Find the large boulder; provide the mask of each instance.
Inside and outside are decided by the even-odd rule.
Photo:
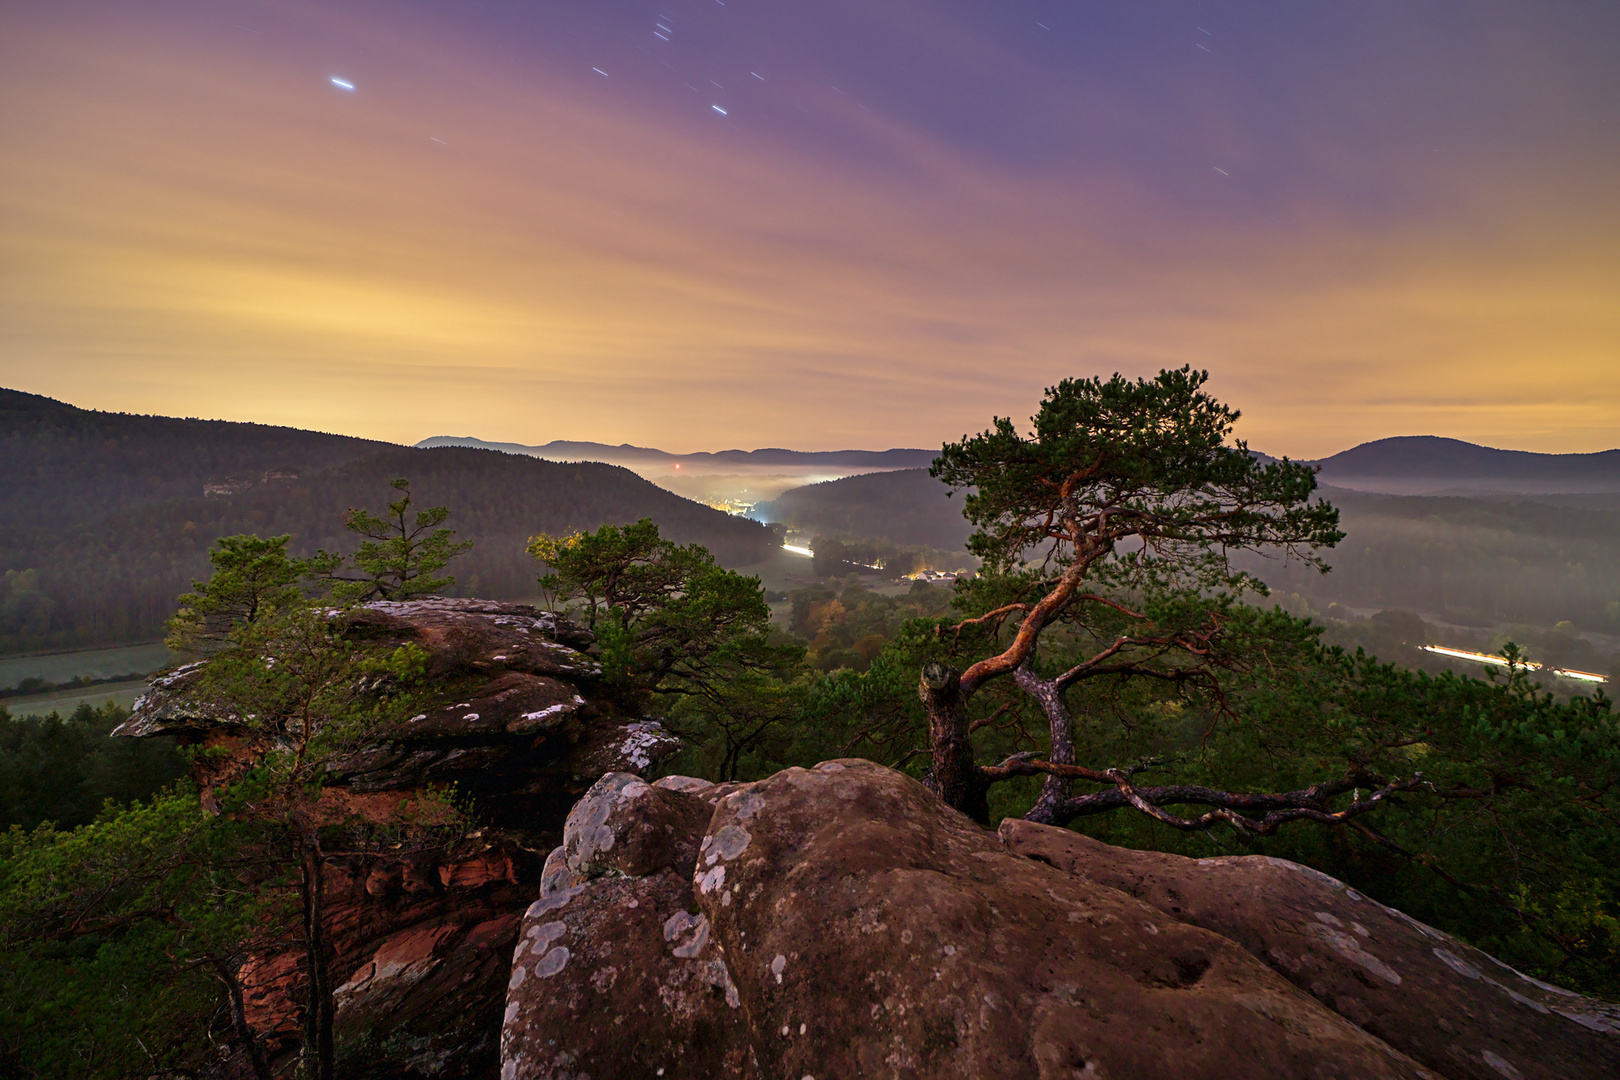
[[[692,873],[699,843],[714,809],[703,797],[714,786],[686,778],[667,778],[653,786],[629,774],[609,774],[590,790],[568,817],[563,843],[549,859],[540,899],[529,907],[512,961],[501,1044],[501,1080],[575,1080],[582,1077],[753,1078],[757,1076],[736,990],[693,894]]]
[[[1620,1007],[1586,998],[1530,978],[1446,934],[1376,902],[1332,878],[1286,860],[1257,856],[1192,859],[1177,855],[1121,849],[1066,830],[1009,819],[999,829],[1007,849],[1096,883],[1122,890],[1176,919],[1223,935],[1351,1021],[1451,1080],[1567,1080],[1574,1077],[1620,1077]]]
[[[547,893],[530,909],[514,959],[502,1047],[502,1080],[593,1076],[1000,1077],[1426,1077],[1429,1072],[1314,1001],[1230,941],[1163,915],[1145,903],[1005,850],[997,838],[943,805],[913,780],[868,762],[842,761],[782,773],[751,785],[645,784],[626,777],[605,777],[572,814]],[[683,861],[688,847],[675,837],[699,817],[709,808],[689,886],[657,863]]]
[[[689,881],[697,858],[699,842],[714,808],[691,790],[684,791],[668,783],[651,784],[631,773],[608,773],[570,811],[564,827],[562,856],[570,872],[585,880],[609,874],[644,876],[666,868]]]
[[[866,761],[846,760],[786,771],[751,785],[607,775],[574,808],[514,955],[501,1052],[501,1080],[569,1080],[631,1076],[968,1078],[1381,1078],[1606,1080],[1620,1074],[1614,1052],[1614,1008],[1529,980],[1482,954],[1305,868],[1269,859],[1190,860],[1116,849],[1061,830],[1007,821],[998,838],[947,807],[914,781]]]
[[[541,853],[558,844],[569,809],[604,774],[648,774],[680,744],[653,719],[624,714],[596,688],[601,666],[588,652],[593,637],[587,629],[531,606],[466,599],[427,598],[369,604],[346,615],[345,635],[386,648],[410,643],[426,652],[430,687],[421,708],[357,749],[330,771],[319,809],[330,822],[359,819],[386,826],[402,817],[424,789],[451,783],[477,803],[492,825],[450,850],[415,855],[347,853],[328,860],[323,885],[337,982],[337,1030],[350,1075],[468,1077],[493,1073],[512,954],[523,915],[541,882]],[[218,752],[198,755],[194,773],[206,805],[217,806],[213,791],[254,767],[269,742],[206,690],[205,660],[158,678],[117,734],[136,737],[163,735]],[[255,956],[244,970],[249,1023],[274,1044],[291,1045],[304,981],[296,948],[284,952]]]
[[[1428,1071],[1310,998],[1220,935],[1181,923],[1125,893],[1007,852],[996,837],[944,806],[915,780],[868,762],[851,760],[785,771],[721,799],[708,829],[697,871],[697,894],[742,1000],[752,1045],[765,1076],[1007,1078],[1155,1077],[1164,1080],[1242,1076],[1366,1078],[1428,1077]]]

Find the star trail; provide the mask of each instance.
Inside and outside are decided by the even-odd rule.
[[[690,449],[933,445],[1028,406],[1058,378],[1192,364],[1213,370],[1215,392],[1245,409],[1241,435],[1270,452],[1312,457],[1387,434],[1437,434],[1528,450],[1593,451],[1620,443],[1619,206],[1611,191],[1620,153],[1620,69],[1606,51],[1620,33],[1620,9],[1600,4],[1025,3],[765,0],[338,2],[18,0],[0,17],[0,383],[92,407],[285,423],[408,441],[446,430],[535,443],[563,437]]]

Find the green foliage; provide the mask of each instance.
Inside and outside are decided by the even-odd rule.
[[[239,718],[240,727],[269,747],[248,782],[253,785],[252,815],[305,838],[327,817],[319,808],[320,794],[333,764],[377,738],[379,732],[413,714],[419,704],[415,687],[427,674],[427,654],[412,644],[385,650],[347,635],[347,613],[312,603],[279,612],[275,618],[240,626],[229,649],[214,656],[198,674],[194,691]]]
[[[362,509],[350,508],[344,519],[346,527],[363,538],[350,558],[359,578],[341,574],[342,557],[322,550],[311,562],[311,569],[329,585],[335,598],[343,601],[362,602],[376,599],[397,601],[441,591],[456,583],[452,576],[433,577],[452,560],[474,547],[472,541],[454,541],[455,530],[440,528],[451,512],[443,505],[410,514],[413,502],[408,479],[396,478],[389,483],[402,497],[388,505],[386,518]]]
[[[1342,538],[1332,506],[1312,499],[1314,470],[1285,460],[1262,465],[1241,443],[1225,446],[1238,414],[1201,391],[1208,374],[1183,367],[1148,380],[1067,380],[1048,390],[1027,438],[1006,418],[996,418],[992,430],[944,447],[931,472],[953,487],[968,489],[963,514],[977,527],[967,547],[984,560],[984,570],[963,601],[973,607],[973,591],[997,598],[966,624],[994,629],[1016,623],[1013,636],[961,670],[936,663],[919,689],[930,715],[933,760],[928,782],[949,805],[984,820],[988,786],[1008,778],[985,771],[975,759],[965,705],[986,682],[1009,678],[1043,705],[1051,728],[1051,757],[1057,766],[1073,767],[1068,734],[1072,724],[1061,695],[1074,681],[1148,677],[1221,694],[1221,669],[1241,669],[1247,658],[1222,646],[1235,597],[1266,586],[1231,563],[1232,552],[1272,549],[1325,570],[1316,550]],[[1088,646],[1069,651],[1065,669],[1044,680],[1030,666],[1039,650],[1071,644]],[[1053,775],[1046,781],[1038,818],[1049,820],[1071,785]]]
[[[214,572],[207,582],[192,581],[193,591],[178,597],[179,610],[169,623],[168,647],[180,652],[206,652],[224,645],[239,627],[273,616],[277,611],[300,603],[304,597],[298,583],[308,570],[306,562],[290,558],[286,551],[289,536],[266,538],[250,535],[221,537],[208,555]]]
[[[668,710],[667,726],[685,739],[689,747],[674,764],[682,771],[726,780],[764,776],[798,760],[795,729],[802,724],[802,705],[811,681],[795,670],[804,653],[802,646],[761,633],[732,636],[701,659],[693,672],[665,688],[660,704]]]
[[[701,545],[681,546],[660,537],[658,527],[648,518],[626,526],[606,525],[592,533],[532,537],[528,550],[550,569],[539,581],[559,604],[576,603],[575,613],[595,629],[607,685],[637,707],[652,701],[667,710],[671,727],[689,743],[682,768],[728,779],[765,770],[787,744],[785,730],[796,716],[803,688],[794,681],[805,648],[771,631],[770,614],[758,579],[723,569]]]
[[[1602,693],[1561,702],[1538,689],[1521,666],[1486,680],[1414,672],[1329,649],[1298,670],[1260,671],[1243,713],[1202,766],[1274,788],[1354,764],[1388,775],[1421,768],[1428,784],[1364,821],[1371,832],[1328,837],[1303,829],[1254,845],[1259,850],[1300,859],[1350,881],[1384,902],[1459,934],[1507,961],[1553,981],[1612,998],[1620,993],[1620,831],[1613,826],[1620,800],[1611,780],[1620,760],[1620,724]]]
[[[1398,776],[1422,770],[1427,783],[1345,829],[1295,823],[1271,837],[1251,837],[1226,828],[1185,834],[1129,812],[1077,818],[1072,826],[1113,844],[1199,856],[1260,853],[1296,860],[1340,878],[1370,896],[1461,937],[1544,979],[1611,999],[1620,996],[1620,796],[1611,779],[1620,762],[1620,724],[1603,695],[1561,701],[1537,687],[1522,666],[1485,680],[1422,673],[1317,644],[1322,628],[1279,611],[1227,605],[1223,647],[1254,658],[1243,670],[1225,669],[1217,687],[1146,678],[1080,681],[1066,691],[1077,761],[1097,767],[1157,762],[1138,782],[1197,784],[1233,791],[1291,791],[1356,770]],[[917,620],[906,625],[864,673],[844,669],[821,680],[808,691],[792,757],[805,762],[846,755],[864,756],[920,774],[927,760],[928,730],[916,693],[917,671],[931,659],[961,665],[995,645],[996,635],[979,625],[938,636],[942,620]],[[1049,749],[1046,719],[1034,701],[1003,680],[975,694],[968,708],[981,761]],[[1033,805],[1042,782],[1029,777],[992,788],[992,818],[1023,815]],[[1056,676],[1079,646],[1052,634],[1033,664],[1042,676]],[[969,612],[998,600],[980,584],[958,588]],[[1076,781],[1077,795],[1102,788]]]
[[[261,881],[255,889],[244,888],[238,854],[244,841],[235,822],[203,815],[194,791],[182,787],[126,808],[110,807],[93,823],[65,832],[44,825],[29,833],[17,827],[0,836],[0,1061],[10,1066],[7,1075],[64,1078],[117,1078],[201,1069],[215,1061],[217,1043],[228,1035],[228,993],[220,975],[234,973],[249,947],[281,924],[285,896]]]
[[[111,702],[97,709],[84,702],[66,720],[58,716],[15,718],[0,706],[0,829],[17,826],[30,830],[48,821],[63,829],[90,823],[107,800],[121,803],[146,798],[182,776],[185,766],[169,739],[110,738],[110,734],[128,715]]]
[[[1000,419],[992,430],[944,449],[934,475],[969,489],[965,514],[979,527],[970,544],[987,571],[955,589],[961,621],[914,620],[893,637],[864,673],[839,670],[809,690],[798,753],[865,755],[919,772],[930,754],[934,778],[964,775],[941,731],[971,733],[972,753],[980,762],[1025,752],[1058,759],[1057,731],[1072,739],[1072,760],[1098,769],[1139,767],[1137,784],[1180,783],[1236,792],[1287,792],[1348,775],[1398,777],[1422,770],[1426,783],[1345,827],[1291,826],[1268,838],[1225,829],[1185,833],[1135,813],[1079,816],[1076,825],[1113,842],[1201,855],[1255,850],[1296,858],[1561,984],[1613,996],[1620,955],[1620,835],[1612,777],[1620,750],[1620,731],[1602,695],[1561,701],[1533,687],[1520,666],[1495,683],[1417,673],[1319,645],[1320,628],[1277,609],[1265,611],[1238,601],[1256,583],[1229,559],[1231,551],[1282,545],[1308,567],[1323,568],[1313,549],[1339,540],[1333,508],[1312,500],[1311,470],[1288,462],[1264,464],[1225,442],[1236,414],[1201,393],[1202,375],[1183,370],[1148,381],[1070,381],[1050,390],[1028,438]],[[1070,782],[1028,777],[995,786],[989,808],[998,816],[1063,805]],[[964,670],[956,705],[918,707],[917,672],[931,660]],[[1412,649],[1429,631],[1417,618],[1391,611],[1368,624],[1369,632]],[[803,594],[793,614],[802,633],[832,608],[830,594]],[[1073,780],[1077,795],[1110,789]]]
[[[241,998],[240,970],[250,954],[301,950],[307,997],[305,1050],[312,1076],[332,1077],[332,978],[322,889],[326,850],[446,849],[459,842],[466,821],[451,792],[428,792],[394,808],[388,821],[357,820],[324,790],[334,765],[419,709],[428,656],[413,645],[394,646],[349,634],[349,611],[307,596],[292,584],[302,567],[286,557],[285,541],[243,536],[221,545],[213,579],[199,585],[187,615],[210,634],[210,657],[190,675],[191,689],[232,721],[245,746],[263,750],[248,773],[209,793],[207,816],[192,789],[158,793],[148,805],[106,806],[99,818],[68,833],[44,824],[30,833],[14,828],[5,840],[0,878],[0,1006],[0,1052],[47,1075],[110,1077],[202,1068],[217,1044],[257,1046],[229,1004]],[[38,779],[68,787],[61,722],[53,720],[15,732],[0,710],[0,734]]]
[[[943,448],[930,473],[955,488],[968,488],[963,513],[977,528],[967,547],[993,571],[1015,570],[1029,553],[1049,544],[1056,558],[1062,544],[1081,541],[1070,533],[1078,525],[1117,558],[1108,574],[1113,583],[1132,586],[1233,587],[1247,578],[1227,563],[1226,549],[1284,545],[1308,565],[1322,565],[1311,549],[1341,540],[1336,512],[1325,503],[1308,501],[1316,484],[1310,467],[1285,460],[1263,464],[1240,442],[1224,445],[1239,414],[1201,391],[1208,374],[1184,368],[1146,380],[1065,380],[1047,391],[1029,437],[1019,433],[1009,418],[996,418],[990,431]],[[1127,540],[1138,546],[1120,551]]]
[[[838,592],[823,586],[813,586],[790,593],[789,630],[810,645],[809,664],[820,671],[833,672],[843,667],[864,672],[908,620],[942,616],[951,605],[951,590],[917,582],[904,594],[894,595],[867,589],[856,579],[850,579]]]
[[[333,982],[322,886],[328,843],[338,838],[348,851],[392,841],[391,847],[447,848],[459,841],[465,819],[450,798],[430,793],[395,808],[387,822],[353,820],[341,803],[322,797],[334,767],[364,746],[375,744],[420,706],[417,684],[426,677],[428,657],[414,645],[391,647],[349,633],[349,610],[304,598],[253,620],[234,623],[222,647],[194,674],[192,690],[234,721],[248,744],[263,748],[254,768],[215,797],[221,816],[259,834],[248,857],[262,880],[298,880],[305,976],[303,1062],[311,1077],[328,1080],[334,1076]],[[383,544],[356,559],[363,571],[374,570],[371,586],[396,588],[399,595],[432,585],[431,575],[453,551],[447,540],[407,543],[444,519],[437,511],[418,516],[416,534],[408,525],[409,493],[390,508],[405,543],[388,551]],[[331,574],[331,559],[319,571]]]
[[[661,538],[656,523],[646,518],[628,526],[605,525],[594,532],[556,536],[541,534],[531,538],[527,550],[549,568],[539,583],[559,604],[576,604],[572,610],[599,634],[607,682],[632,699],[655,693],[695,693],[729,677],[738,666],[752,670],[786,666],[783,657],[795,647],[769,644],[769,611],[758,579],[723,569],[701,545],[682,546]]]
[[[527,551],[551,569],[539,579],[541,587],[562,602],[584,601],[579,609],[587,625],[595,629],[600,617],[609,616],[623,628],[639,622],[650,612],[661,609],[684,592],[688,581],[696,574],[714,567],[714,558],[698,544],[682,547],[660,537],[658,526],[648,517],[626,526],[604,525],[593,533],[576,532],[562,537],[540,534],[530,538]]]
[[[349,558],[360,577],[344,575],[345,557],[322,550],[310,559],[293,559],[287,552],[288,536],[268,538],[246,535],[222,537],[208,555],[214,571],[207,582],[193,581],[193,591],[179,597],[179,611],[170,619],[167,645],[179,652],[208,653],[228,646],[255,624],[272,622],[283,613],[308,607],[308,594],[299,582],[312,581],[325,588],[339,603],[382,599],[397,600],[438,591],[454,583],[454,578],[431,576],[473,545],[452,540],[453,530],[437,528],[450,514],[442,505],[410,516],[411,497],[408,480],[396,479],[390,485],[404,496],[390,505],[388,520],[352,508],[345,517],[347,528],[365,538]]]

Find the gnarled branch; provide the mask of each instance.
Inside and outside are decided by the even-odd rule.
[[[1147,766],[1101,769],[1051,763],[1026,754],[1013,756],[996,766],[979,768],[987,784],[1028,774],[1057,776],[1113,785],[1114,789],[1066,799],[1051,808],[1050,823],[1064,825],[1078,817],[1108,812],[1129,806],[1182,832],[1202,830],[1222,821],[1256,835],[1272,835],[1280,825],[1297,820],[1310,820],[1328,824],[1341,824],[1380,806],[1393,793],[1413,790],[1425,784],[1421,771],[1406,779],[1386,780],[1364,772],[1351,772],[1342,778],[1291,792],[1263,793],[1235,793],[1198,785],[1160,785],[1138,788],[1132,777]],[[1181,817],[1162,808],[1168,805],[1200,805],[1214,808],[1195,818]],[[1329,810],[1328,800],[1353,790],[1358,792],[1352,803],[1340,811]],[[1358,795],[1361,787],[1373,788],[1365,799]]]

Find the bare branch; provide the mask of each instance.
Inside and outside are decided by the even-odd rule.
[[[1299,791],[1275,793],[1234,793],[1197,785],[1165,785],[1139,788],[1132,782],[1134,774],[1155,766],[1148,762],[1126,769],[1114,768],[1099,770],[1077,765],[1060,765],[1019,753],[997,765],[979,768],[986,783],[1039,774],[1112,784],[1115,789],[1067,799],[1052,809],[1053,823],[1064,824],[1078,817],[1109,812],[1128,806],[1183,832],[1202,830],[1222,821],[1256,835],[1271,835],[1281,825],[1296,819],[1337,825],[1376,808],[1395,792],[1413,790],[1425,784],[1421,771],[1406,779],[1386,781],[1366,773],[1352,772],[1341,779],[1314,785]],[[1185,818],[1162,809],[1165,805],[1201,805],[1215,808],[1196,818]],[[1336,812],[1329,809],[1327,800],[1353,790],[1359,792],[1350,806]],[[1366,798],[1359,796],[1360,787],[1374,788]]]
[[[1338,786],[1342,794],[1344,780],[1335,785],[1318,785],[1304,791],[1266,796],[1238,795],[1206,789],[1195,789],[1198,798],[1177,797],[1192,793],[1162,788],[1138,790],[1120,770],[1108,770],[1118,792],[1129,805],[1160,822],[1182,831],[1199,831],[1222,821],[1256,835],[1271,835],[1283,824],[1297,820],[1310,820],[1325,824],[1340,824],[1376,808],[1394,792],[1412,790],[1424,784],[1422,772],[1404,780],[1391,781],[1376,789],[1364,800],[1357,796],[1351,805],[1339,811],[1328,811],[1324,802],[1327,786]],[[1196,818],[1184,818],[1162,809],[1160,804],[1191,803],[1217,807]],[[1239,812],[1239,807],[1254,812],[1267,802],[1278,804],[1257,820]]]

